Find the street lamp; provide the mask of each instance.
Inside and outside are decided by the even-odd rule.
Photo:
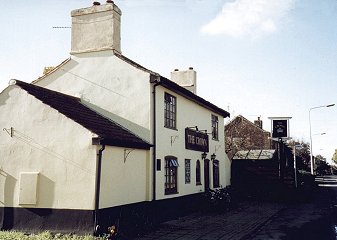
[[[319,108],[327,107],[331,107],[335,105],[336,104],[328,104],[330,105],[325,105],[321,106],[313,107],[309,109],[309,120],[310,136],[310,153],[311,169],[311,173],[313,176],[314,172],[314,165],[313,161],[312,146],[312,140],[311,123],[311,110]]]
[[[295,142],[293,147],[294,163],[294,170],[295,184],[295,188],[299,187],[298,186],[297,181],[298,183],[297,178],[297,174],[296,159],[296,149],[297,147],[301,147],[301,145],[296,145]]]

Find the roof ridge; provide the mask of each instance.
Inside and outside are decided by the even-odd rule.
[[[72,98],[73,100],[80,101],[80,98],[70,95],[62,93],[62,92],[55,91],[50,89],[39,86],[32,83],[28,83],[20,80],[15,79],[11,79],[16,82],[13,82],[12,85],[19,85],[21,88],[21,85],[26,86],[27,86],[39,89],[43,89],[43,91],[46,91],[51,93],[52,94],[56,94],[61,96],[61,95],[65,97]],[[18,83],[20,84],[17,84]]]
[[[261,128],[249,120],[245,117],[241,115],[238,115],[231,120],[231,121],[226,124],[226,126],[230,124],[236,120],[234,119],[241,118],[246,121],[250,124],[266,133],[271,133],[267,131],[262,128]]]
[[[32,81],[32,84],[35,84],[39,82],[46,77],[53,73],[57,70],[61,68],[64,65],[71,60],[71,56],[69,57],[53,68],[54,69],[50,71],[42,76],[41,76],[36,79]]]

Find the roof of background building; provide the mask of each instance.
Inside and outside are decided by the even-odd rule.
[[[127,147],[131,147],[143,149],[149,149],[152,145],[117,123],[99,114],[93,110],[82,104],[80,99],[72,96],[67,95],[54,91],[31,84],[30,84],[17,80],[13,83],[23,89],[31,95],[38,99],[79,124],[85,128],[98,135],[99,137],[93,139],[93,144],[104,144],[114,146]]]
[[[232,125],[235,124],[237,119],[240,118],[244,121],[248,123],[251,126],[261,131],[262,132],[264,132],[269,134],[271,133],[267,131],[262,128],[261,128],[257,125],[241,115],[239,115],[235,117],[229,122],[225,125],[225,130]]]
[[[232,159],[235,160],[267,160],[272,159],[275,153],[275,150],[241,150],[236,153]]]

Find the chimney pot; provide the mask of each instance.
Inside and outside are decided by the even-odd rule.
[[[263,122],[260,117],[259,115],[257,120],[254,120],[254,124],[258,126],[258,127],[262,129],[263,127]]]
[[[193,70],[193,67],[189,67],[189,70]]]
[[[179,69],[174,69],[174,71],[179,71]]]
[[[111,0],[107,0],[106,3],[110,3],[112,4],[115,3]]]
[[[96,6],[101,4],[99,3],[101,2],[94,1],[96,2],[93,2],[94,7],[96,4]]]

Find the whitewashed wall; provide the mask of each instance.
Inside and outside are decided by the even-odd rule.
[[[150,167],[150,159],[149,150],[144,150],[107,146],[103,152],[100,197],[100,209],[140,202],[151,200],[149,187],[151,180],[149,175]],[[124,150],[126,150],[125,154],[126,158],[124,158]]]
[[[61,66],[55,71],[36,82],[36,85],[44,87],[70,95],[80,97],[91,104],[96,106],[96,110],[105,115],[113,117],[117,115],[121,119],[120,124],[126,127],[144,139],[150,140],[150,99],[151,95],[149,79],[149,73],[141,70],[113,55],[113,51],[108,50],[106,51],[94,52],[72,55],[71,60]]]
[[[198,126],[199,130],[207,130],[208,133],[211,133],[211,114],[218,116],[219,122],[219,141],[213,140],[211,135],[209,135],[209,152],[207,157],[209,160],[211,154],[216,152],[216,159],[219,160],[220,168],[220,184],[224,187],[230,184],[230,161],[225,153],[224,144],[224,118],[201,106],[160,86],[156,90],[156,110],[157,114],[156,118],[157,134],[157,159],[161,159],[162,171],[156,171],[157,181],[156,189],[157,195],[157,199],[177,197],[178,196],[196,193],[204,191],[204,163],[201,158],[202,152],[185,149],[185,128],[188,127]],[[178,170],[178,194],[165,195],[164,191],[165,175],[165,162],[164,157],[168,155],[172,155],[178,158],[179,165]],[[168,129],[164,127],[164,93],[167,92],[177,98],[177,130]],[[191,159],[191,183],[185,185],[185,159]],[[195,178],[196,161],[200,159],[201,173],[201,179],[202,185],[196,185]],[[212,189],[213,183],[212,162],[210,160],[210,186]],[[171,145],[171,137],[174,141]]]
[[[38,172],[37,199],[37,205],[23,205],[22,207],[68,209],[94,209],[94,203],[96,147],[91,145],[92,133],[32,96],[17,86],[10,86],[0,94],[0,173],[0,206],[13,207],[19,207],[19,180],[20,172]],[[13,138],[8,133],[1,130],[13,127]]]

